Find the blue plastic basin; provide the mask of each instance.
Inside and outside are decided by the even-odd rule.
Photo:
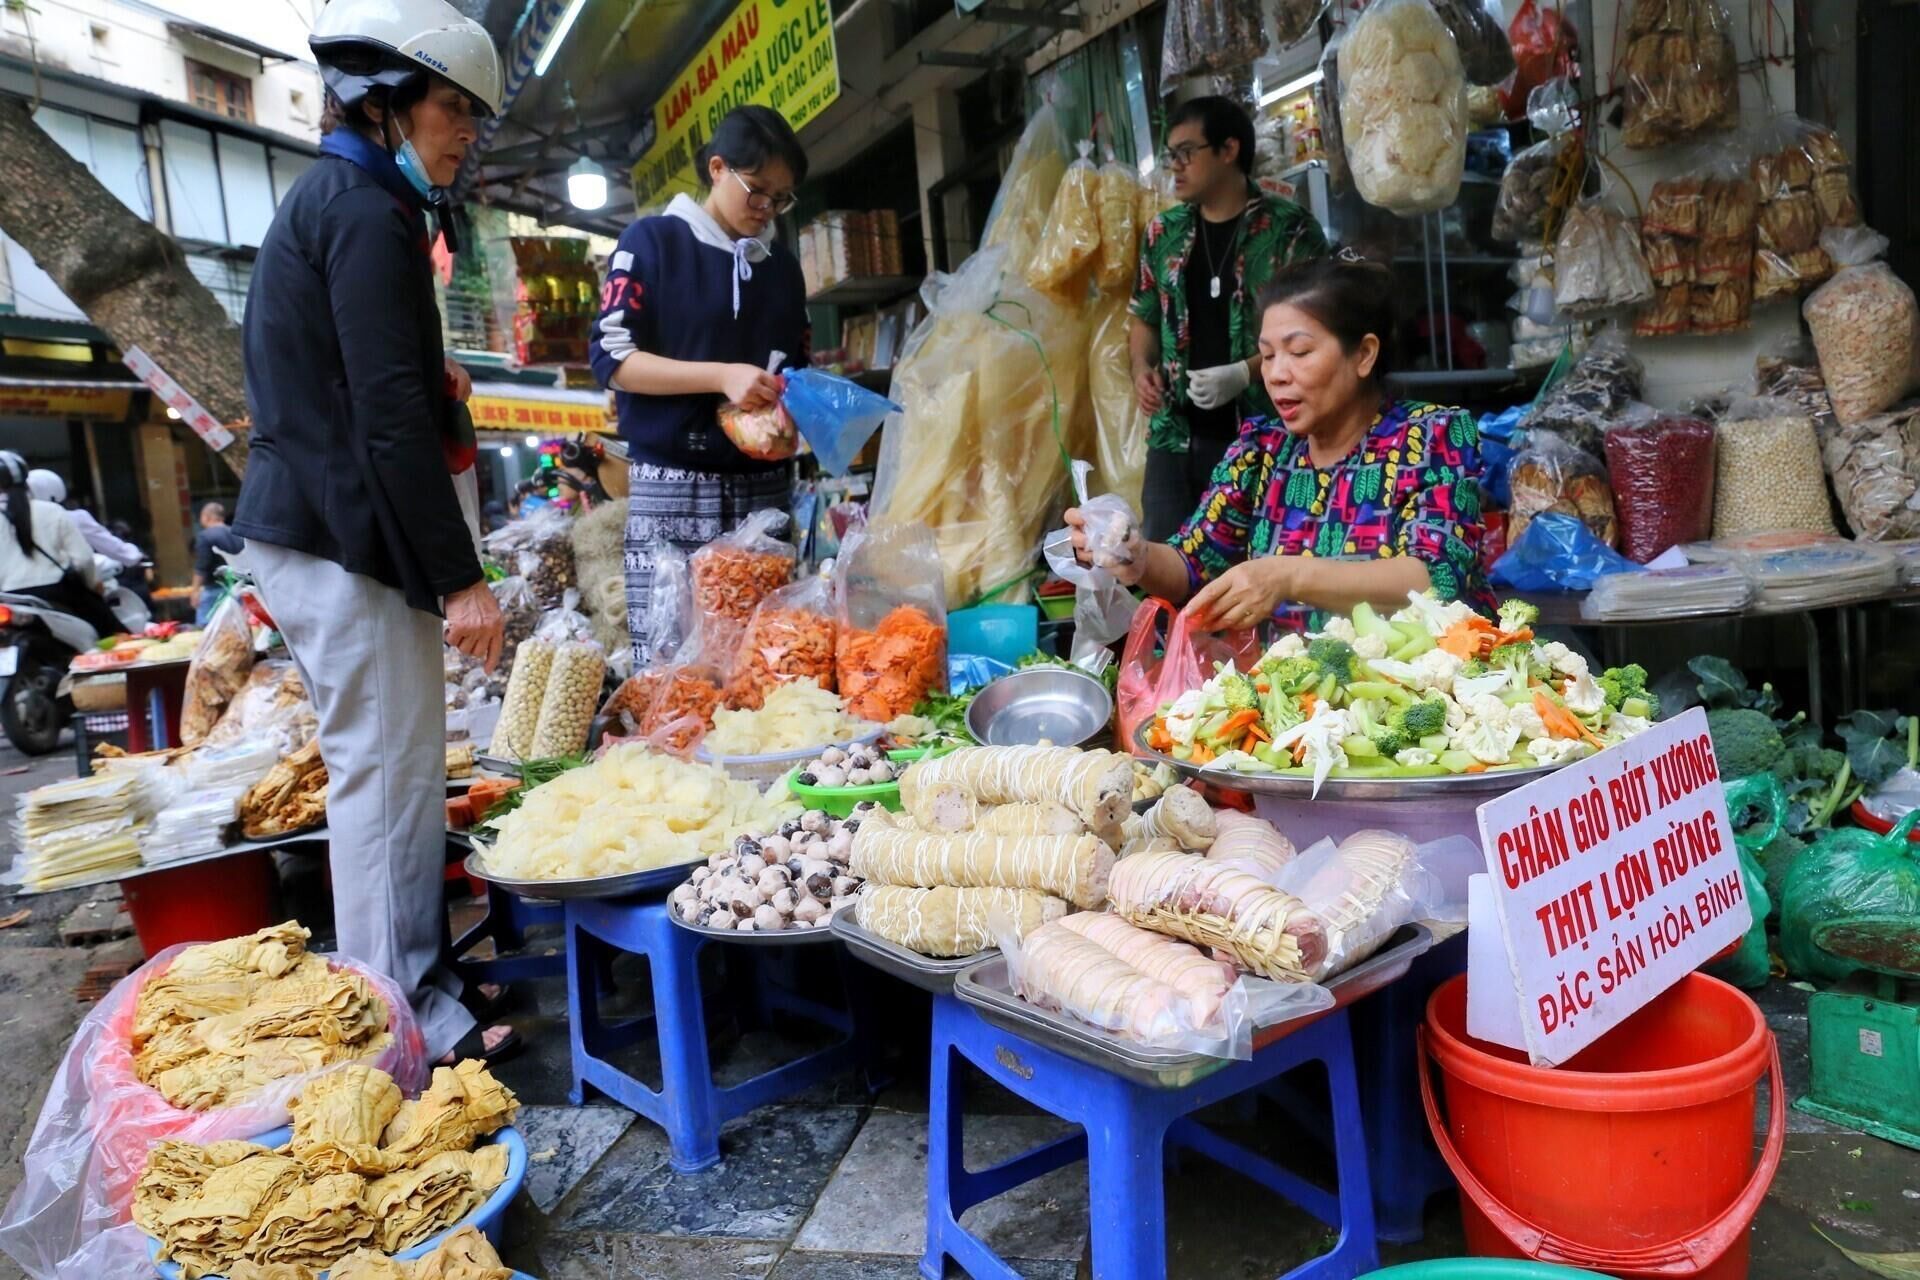
[[[988,604],[960,610],[948,615],[949,652],[984,656],[1012,665],[1038,650],[1039,609],[1033,605],[1012,605]]]

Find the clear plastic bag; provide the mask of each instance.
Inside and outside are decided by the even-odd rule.
[[[833,475],[845,475],[888,414],[904,412],[899,406],[847,379],[817,370],[795,370],[786,375],[782,404],[805,439],[822,469]]]
[[[1556,434],[1544,433],[1531,436],[1528,445],[1516,455],[1510,470],[1509,545],[1519,542],[1532,521],[1547,512],[1558,512],[1581,520],[1597,540],[1610,547],[1619,539],[1616,510],[1606,468],[1595,456],[1578,448]]]
[[[1275,0],[1268,9],[1269,37],[1276,53],[1292,47],[1314,33],[1321,17],[1330,8],[1331,0]]]
[[[1133,509],[1140,509],[1147,453],[1147,416],[1140,411],[1130,372],[1128,294],[1121,292],[1102,299],[1094,310],[1088,356],[1088,405],[1096,464],[1092,489],[1117,496]]]
[[[754,460],[771,462],[788,460],[797,452],[799,439],[795,422],[784,403],[777,402],[752,409],[733,403],[721,404],[716,411],[716,419],[727,438],[743,455]],[[770,374],[777,374],[786,358],[786,352],[775,350],[770,355],[765,370]]]
[[[508,528],[517,532],[512,562],[515,573],[523,579],[542,610],[559,606],[567,592],[577,587],[577,576],[570,531],[571,518],[566,509],[549,504]]]
[[[1498,85],[1516,72],[1516,63],[1508,36],[1497,16],[1497,11],[1482,0],[1433,0],[1433,7],[1454,38],[1464,73],[1469,83],[1478,86]]]
[[[787,513],[767,508],[750,515],[739,527],[702,547],[689,557],[691,588],[698,628],[708,628],[713,618],[739,626],[745,624],[762,600],[790,582],[798,556],[796,548],[774,535],[791,524]]]
[[[135,1185],[151,1146],[162,1138],[201,1143],[254,1137],[289,1123],[287,1104],[313,1076],[291,1075],[277,1080],[234,1106],[198,1112],[177,1109],[135,1075],[130,1042],[138,993],[188,946],[167,947],[117,984],[83,1019],[49,1085],[24,1158],[21,1182],[0,1217],[0,1247],[35,1280],[63,1280],[76,1276],[116,1277],[152,1274],[145,1235],[127,1220]],[[386,977],[347,957],[327,956],[329,962],[362,975],[387,1005],[392,1046],[367,1064],[389,1073],[406,1093],[416,1093],[427,1081],[426,1047],[406,998]]]
[[[835,609],[830,579],[816,575],[775,592],[758,606],[737,648],[725,696],[726,705],[732,708],[758,710],[773,687],[798,679],[810,679],[829,692],[835,691]]]
[[[1920,403],[1909,403],[1830,431],[1822,443],[1823,459],[1849,526],[1856,538],[1878,541],[1920,538]]]
[[[1630,559],[1644,565],[1671,547],[1711,536],[1712,523],[1715,428],[1700,418],[1681,415],[1657,415],[1648,409],[1607,429],[1605,447],[1618,520],[1620,550]]]
[[[1491,234],[1494,239],[1510,243],[1539,242],[1544,235],[1550,199],[1559,176],[1562,154],[1572,143],[1566,136],[1547,139],[1528,147],[1515,155],[1502,177],[1492,217]]]
[[[1106,163],[1098,170],[1095,202],[1098,219],[1099,247],[1094,264],[1094,282],[1103,294],[1130,297],[1137,273],[1139,240],[1142,229],[1138,224],[1140,182],[1133,168],[1117,162],[1109,152]]]
[[[689,758],[711,726],[713,713],[722,704],[724,673],[715,665],[683,660],[662,668],[649,708],[640,726],[641,733],[653,748],[683,758]]]
[[[947,600],[940,554],[933,534],[925,525],[887,522],[848,536],[836,566],[835,601],[836,624],[835,678],[849,715],[881,725],[910,712],[927,696],[945,691],[947,676]]]
[[[1037,291],[1070,303],[1085,297],[1087,273],[1102,242],[1098,197],[1099,175],[1091,159],[1092,142],[1079,142],[1079,156],[1068,168],[1056,192],[1042,236],[1026,272],[1027,283]]]
[[[241,691],[234,697],[221,719],[203,739],[202,747],[222,747],[249,740],[278,742],[282,755],[290,754],[305,746],[317,734],[317,716],[296,666],[291,660],[274,659],[257,661]]]
[[[1812,420],[1797,414],[1788,403],[1755,398],[1733,403],[1718,425],[1716,448],[1716,490],[1713,530],[1715,540],[1778,530],[1795,530],[1834,535],[1825,475]]]
[[[1636,227],[1626,215],[1597,200],[1583,202],[1569,211],[1561,224],[1554,247],[1555,280],[1554,301],[1559,311],[1569,316],[1587,316],[1641,305],[1654,297],[1653,281]]]
[[[1852,423],[1891,407],[1915,385],[1920,365],[1920,313],[1913,290],[1880,260],[1889,244],[1885,237],[1864,226],[1823,231],[1820,244],[1838,267],[1832,279],[1815,291],[1802,306],[1837,422]]]
[[[1403,835],[1383,830],[1362,830],[1338,843],[1326,839],[1298,854],[1267,879],[1277,888],[1294,895],[1326,926],[1327,954],[1311,975],[1318,981],[1333,977],[1370,956],[1400,927],[1441,907],[1445,896],[1437,879],[1422,865],[1417,846]]]
[[[1425,0],[1378,0],[1360,15],[1340,48],[1341,116],[1346,155],[1359,194],[1365,201],[1402,217],[1445,209],[1457,199],[1465,162],[1466,134],[1465,76],[1452,34]]]
[[[554,645],[538,638],[521,643],[489,747],[489,755],[509,761],[537,758],[531,754],[542,702],[554,658]]]
[[[1642,149],[1667,145],[1702,133],[1731,130],[1739,121],[1739,86],[1729,16],[1718,0],[1634,0],[1628,28],[1625,57],[1623,141],[1627,147]]]
[[[596,707],[600,704],[606,669],[604,652],[594,642],[574,640],[556,645],[543,690],[533,735],[525,758],[537,760],[576,755],[586,747]]]
[[[1588,591],[1605,575],[1636,571],[1640,568],[1603,543],[1578,518],[1557,510],[1541,513],[1510,541],[1508,549],[1493,566],[1488,578],[1495,585],[1522,591]]]
[[[1578,74],[1578,37],[1572,23],[1564,16],[1558,3],[1541,4],[1538,0],[1523,0],[1507,27],[1509,43],[1516,67],[1513,79],[1503,93],[1507,115],[1515,119],[1528,110],[1530,97],[1534,89],[1557,77],[1570,78]]]
[[[643,553],[652,561],[653,569],[646,611],[640,622],[640,633],[645,642],[645,655],[648,662],[658,664],[673,661],[696,627],[689,556],[670,542],[662,540],[650,544]]]
[[[1133,594],[1114,577],[1113,569],[1130,561],[1130,547],[1139,537],[1139,516],[1121,499],[1111,494],[1089,499],[1086,495],[1087,462],[1075,462],[1075,482],[1091,566],[1079,564],[1072,543],[1072,530],[1063,527],[1049,534],[1043,551],[1052,573],[1075,586],[1074,633],[1071,655],[1073,663],[1093,674],[1099,674],[1113,661],[1107,647],[1127,633],[1134,613]]]
[[[1329,186],[1335,192],[1345,191],[1351,183],[1351,173],[1347,163],[1340,107],[1341,89],[1338,60],[1347,35],[1346,29],[1342,28],[1326,43],[1319,61],[1320,78],[1313,88],[1314,102],[1320,126]]]
[[[1268,27],[1261,5],[1250,0],[1172,0],[1166,10],[1160,82],[1163,94],[1174,92],[1180,81],[1188,77],[1235,71],[1268,54]]]
[[[1641,397],[1645,367],[1628,351],[1625,338],[1618,328],[1610,327],[1598,335],[1561,378],[1546,385],[1520,425],[1534,438],[1545,432],[1561,435],[1576,448],[1597,457],[1602,452],[1604,431],[1631,403]]]
[[[231,701],[244,687],[255,661],[252,633],[246,608],[238,596],[230,593],[217,606],[193,654],[184,686],[180,726],[182,745],[197,746],[213,729]]]

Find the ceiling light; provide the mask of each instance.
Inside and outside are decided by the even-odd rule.
[[[510,445],[503,445],[499,447],[499,452],[502,457],[510,458],[514,456],[515,452],[514,446]]]
[[[604,169],[588,156],[583,155],[568,169],[566,181],[569,202],[576,208],[585,211],[598,210],[606,204],[608,195],[608,181]]]
[[[525,438],[525,443],[528,448],[533,449],[539,448],[540,444],[540,438],[534,434],[528,434]]]
[[[1273,91],[1261,94],[1259,105],[1266,106],[1319,83],[1323,78],[1323,71],[1316,69],[1282,85]]]
[[[180,412],[175,408],[168,406],[165,411],[166,417],[170,420],[180,420],[181,416]]]
[[[571,0],[542,49],[534,67],[534,75],[543,77],[551,66],[559,49],[585,5],[585,0]]]

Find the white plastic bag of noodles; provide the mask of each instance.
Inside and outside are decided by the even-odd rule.
[[[1339,55],[1341,125],[1348,164],[1361,198],[1400,217],[1436,211],[1456,202],[1464,169],[1466,142],[1466,79],[1454,37],[1426,0],[1378,0],[1363,12],[1343,41]]]

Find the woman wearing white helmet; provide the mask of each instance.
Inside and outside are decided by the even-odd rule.
[[[5,511],[0,523],[0,591],[35,596],[89,623],[102,638],[124,630],[104,600],[92,551],[67,513],[58,503],[34,498],[29,490],[29,471],[23,457],[12,451],[0,451],[0,505]]]
[[[320,159],[288,192],[259,250],[242,331],[253,450],[232,526],[248,543],[242,562],[252,571],[313,696],[329,776],[330,855],[339,949],[393,977],[410,996],[431,1055],[498,1056],[518,1045],[508,1027],[477,1030],[453,975],[441,966],[444,766],[443,631],[450,642],[491,668],[499,658],[502,626],[451,477],[474,462],[472,427],[456,409],[469,384],[445,356],[431,273],[427,211],[445,214],[445,194],[476,135],[475,119],[500,109],[500,65],[486,31],[441,0],[330,0],[309,39],[328,89]]]

